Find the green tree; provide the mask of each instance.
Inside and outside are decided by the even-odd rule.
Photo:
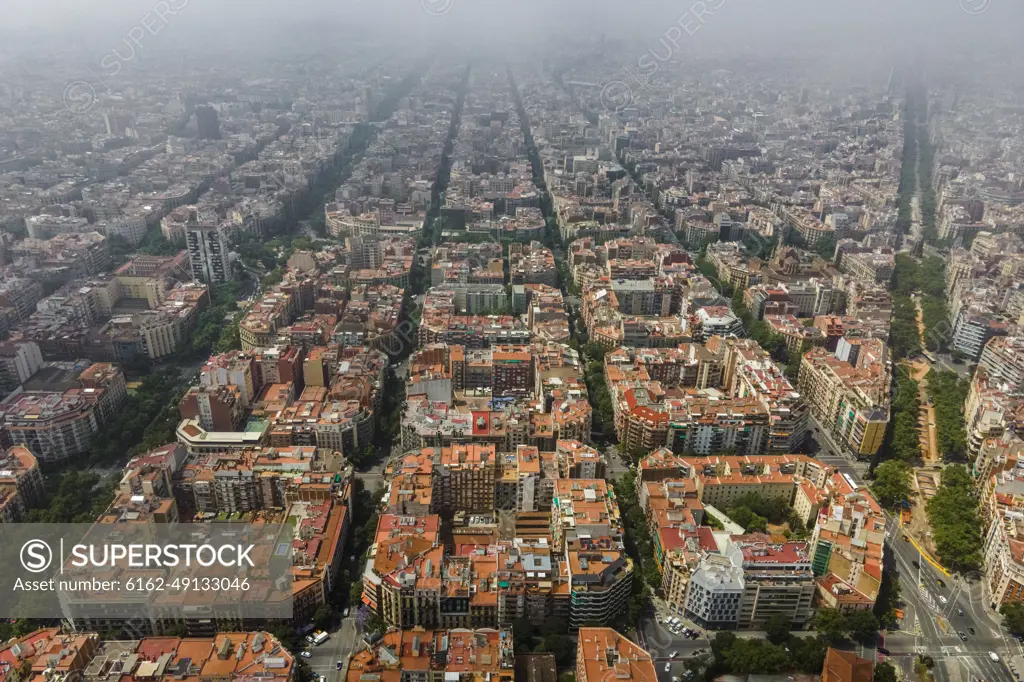
[[[827,644],[819,638],[807,637],[795,637],[790,640],[789,646],[792,660],[796,668],[805,673],[812,674],[818,674],[822,670],[827,650]]]
[[[524,618],[518,618],[514,620],[512,625],[514,650],[518,652],[529,652],[533,650],[533,637],[534,627],[532,623]]]
[[[563,635],[569,630],[568,625],[564,619],[555,617],[546,619],[539,630],[542,636]]]
[[[1013,635],[1018,636],[1024,635],[1024,604],[1017,602],[1004,604],[999,611],[1003,616],[1003,623]]]
[[[812,622],[812,626],[825,640],[834,645],[844,640],[847,631],[847,624],[845,616],[837,609],[827,608],[819,609]]]
[[[896,612],[900,604],[900,584],[896,570],[888,566],[883,572],[883,578],[873,612],[878,619],[881,627],[888,629],[895,629],[898,625]]]
[[[863,644],[870,644],[876,639],[878,632],[878,621],[871,611],[865,610],[859,610],[849,614],[846,618],[846,625],[851,638]]]
[[[730,649],[737,639],[736,635],[732,632],[726,631],[722,631],[715,634],[711,641],[711,649],[716,661],[724,663],[727,652]]]
[[[955,372],[939,372],[933,369],[926,376],[927,391],[932,400],[936,418],[937,445],[939,450],[947,460],[957,460],[964,458],[967,448],[967,436],[964,418],[963,406],[970,388],[969,380],[961,380]]]
[[[726,654],[725,660],[731,672],[738,675],[757,674],[776,674],[788,669],[790,665],[789,655],[783,647],[774,645],[763,640],[749,639],[737,639]]]
[[[379,614],[371,613],[366,622],[365,629],[366,632],[376,633],[383,632],[387,629],[387,624]]]
[[[904,462],[897,460],[889,460],[877,466],[874,472],[874,480],[871,485],[872,490],[881,505],[888,509],[897,509],[910,497],[912,490],[912,474],[910,469]]]
[[[834,257],[836,245],[836,238],[832,235],[828,235],[825,237],[820,239],[814,246],[814,252],[822,258],[831,261]]]
[[[764,630],[769,641],[773,644],[781,644],[785,642],[789,639],[792,624],[789,618],[783,614],[778,613],[773,615],[765,622]]]
[[[962,570],[974,569],[981,565],[981,552],[983,540],[980,532],[981,522],[978,512],[978,505],[971,477],[963,465],[949,465],[943,470],[939,487],[936,493],[927,503],[926,510],[933,534],[937,554],[947,564]]]
[[[563,667],[569,664],[573,657],[576,648],[571,640],[564,634],[558,634],[548,635],[544,637],[540,646],[537,650],[551,653],[555,656],[556,662],[559,667]]]
[[[313,618],[313,621],[316,627],[323,630],[328,630],[333,623],[334,615],[330,606],[326,602],[317,608]]]
[[[897,677],[895,669],[889,662],[876,662],[874,668],[874,682],[897,682]]]

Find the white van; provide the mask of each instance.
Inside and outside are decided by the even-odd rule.
[[[994,652],[989,652],[989,656],[991,660],[995,662],[999,662],[1000,660],[999,656]]]

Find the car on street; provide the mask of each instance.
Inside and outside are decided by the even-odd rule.
[[[671,663],[666,663],[664,669],[665,672],[669,672],[671,669]]]
[[[305,650],[300,653],[300,656],[307,659],[312,657],[311,651]]]
[[[679,652],[677,651],[672,651],[669,656],[669,657],[673,659],[677,657]]]
[[[306,642],[312,644],[314,640],[314,639],[312,636],[308,635],[305,638]]]
[[[905,535],[901,537],[905,542],[909,542],[909,537]]]
[[[920,569],[920,565],[918,561],[914,560],[913,559],[912,564],[914,567],[915,568]]]
[[[939,597],[939,601],[944,605],[948,603],[948,599],[945,596],[941,595]]]
[[[943,588],[947,586],[946,585],[942,579],[937,579],[936,581],[939,587]]]
[[[964,632],[960,631],[959,633],[958,631],[958,635],[961,640],[966,642],[967,640],[967,636]]]
[[[968,627],[968,632],[972,635],[976,634],[976,632],[974,628],[972,627]]]
[[[965,614],[963,610],[963,609],[958,607],[956,610],[957,611],[957,615],[962,616],[966,615]]]
[[[991,660],[995,662],[999,662],[1000,660],[999,655],[994,652],[989,652],[989,656]]]

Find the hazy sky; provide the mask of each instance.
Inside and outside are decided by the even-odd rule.
[[[981,47],[1018,45],[1017,33],[1024,24],[1024,4],[1017,0],[715,0],[671,2],[660,0],[86,0],[5,0],[1,34],[16,39],[43,33],[64,36],[91,49],[105,41],[118,41],[147,17],[160,32],[145,39],[156,47],[162,40],[178,46],[196,41],[220,40],[231,43],[266,39],[267,51],[274,51],[272,36],[332,44],[364,39],[376,33],[380,38],[415,38],[440,44],[523,49],[536,41],[558,42],[600,36],[656,40],[698,5],[715,9],[697,34],[686,38],[695,44],[706,41],[721,47],[732,45],[775,51],[792,44],[814,43],[859,46],[868,52],[912,46],[941,51],[946,41],[974,41]],[[179,10],[164,22],[152,20],[152,11],[163,3]]]

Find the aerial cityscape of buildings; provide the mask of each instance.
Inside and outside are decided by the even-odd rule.
[[[581,7],[577,30],[511,55],[440,44],[428,49],[355,35],[299,61],[183,56],[177,71],[141,61],[107,88],[17,70],[0,76],[0,535],[19,524],[81,524],[117,535],[123,529],[265,528],[289,575],[241,599],[149,588],[132,595],[132,618],[105,610],[106,590],[61,593],[62,616],[47,620],[0,612],[0,682],[154,682],[512,682],[1017,682],[1024,668],[1024,109],[1016,82],[997,88],[1002,66],[877,54],[858,67],[775,58],[735,43],[735,54],[684,47],[633,78],[633,43],[589,29]],[[291,619],[246,616],[244,602],[270,602],[278,591],[289,600]],[[423,1],[425,12],[443,21],[453,4]],[[130,569],[112,563],[107,577],[126,580]]]

